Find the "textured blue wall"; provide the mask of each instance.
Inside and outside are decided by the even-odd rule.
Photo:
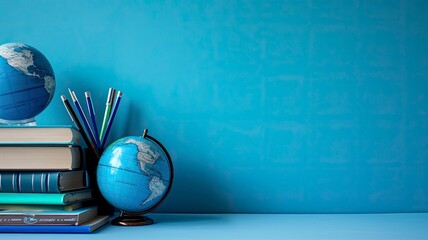
[[[166,146],[172,156],[176,171],[176,180],[170,196],[158,211],[189,212],[353,212],[428,211],[428,1],[314,1],[170,1],[14,1],[0,0],[0,43],[20,41],[35,47],[44,53],[50,61],[56,73],[57,88],[53,102],[37,119],[40,124],[72,124],[59,98],[70,86],[83,100],[83,91],[91,91],[101,119],[108,87],[115,87],[125,93],[109,142],[126,135],[140,135],[145,127]]]

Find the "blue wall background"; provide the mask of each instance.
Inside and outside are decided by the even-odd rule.
[[[279,212],[420,212],[428,209],[428,1],[314,1],[116,1],[16,1],[0,0],[0,43],[21,41],[39,49],[50,61],[56,74],[57,86],[54,100],[37,119],[39,124],[72,124],[59,98],[69,87],[76,91],[82,100],[84,91],[91,91],[100,121],[108,88],[113,87],[123,91],[124,96],[109,142],[127,135],[140,135],[145,127],[168,148],[175,166],[176,179],[171,194],[158,212]]]

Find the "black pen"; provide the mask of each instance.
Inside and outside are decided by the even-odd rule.
[[[62,95],[61,98],[68,113],[70,117],[77,127],[81,134],[87,146],[90,147],[93,151],[98,161],[100,157],[96,147],[92,141],[90,141],[87,135],[78,119],[76,114],[72,108],[65,95]]]

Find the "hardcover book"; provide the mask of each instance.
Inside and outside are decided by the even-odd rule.
[[[20,210],[6,209],[0,210],[0,225],[79,225],[97,216],[97,206],[92,206],[70,211],[62,211],[45,209],[33,210]]]
[[[33,171],[38,170],[68,170],[77,169],[81,167],[83,157],[81,147],[68,145],[70,146],[29,146],[7,145],[0,145],[0,170],[6,171],[18,170],[16,171],[25,170]]]
[[[14,192],[37,193],[56,193],[87,188],[89,181],[87,172],[84,170],[75,170],[77,171],[47,172],[0,172],[0,192]]]
[[[6,127],[0,127],[0,144],[57,144],[70,145],[79,144],[81,141],[81,135],[79,131],[74,127],[70,126],[18,126],[14,127],[8,126]]]
[[[10,225],[0,226],[0,233],[91,233],[105,225],[109,222],[109,216],[98,216],[80,225],[74,226],[44,226],[26,225],[16,226]]]
[[[24,204],[47,205],[65,205],[78,202],[92,199],[92,192],[90,189],[75,191],[63,193],[8,193],[0,192],[0,204]]]
[[[76,202],[78,203],[74,203],[65,205],[44,205],[24,204],[0,204],[0,209],[18,210],[23,211],[43,210],[60,211],[71,211],[82,208],[89,205],[83,204],[88,202]]]

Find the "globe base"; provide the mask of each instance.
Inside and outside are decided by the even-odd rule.
[[[4,125],[9,126],[37,126],[37,124],[35,118],[29,118],[31,119],[19,120],[8,120],[0,119],[0,126]]]
[[[135,216],[123,215],[113,219],[111,223],[114,225],[123,226],[139,226],[150,225],[154,223],[152,219],[148,217],[144,216]]]

